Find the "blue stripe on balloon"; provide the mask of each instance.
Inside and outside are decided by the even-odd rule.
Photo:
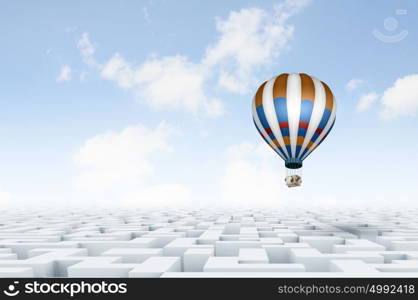
[[[305,137],[307,132],[307,129],[300,127],[299,126],[298,132],[298,136],[300,136]]]
[[[281,132],[283,137],[285,137],[290,136],[289,128],[281,128]]]
[[[295,157],[298,157],[299,153],[301,150],[302,146],[296,146],[296,153]]]
[[[332,129],[335,123],[335,119],[336,120],[335,118],[332,124],[328,130],[325,134],[323,139],[318,143],[317,147],[326,139],[329,133]],[[306,153],[307,151],[308,153],[308,149],[306,148],[302,154],[301,157],[303,157]],[[314,139],[316,140],[316,138],[320,135],[316,133],[313,135],[316,136],[314,135],[318,136]],[[314,138],[310,139],[313,140],[313,139]],[[306,157],[305,158],[306,160]]]
[[[266,139],[258,127],[253,117],[253,121],[256,128],[259,134],[268,145],[269,143],[267,139]],[[277,151],[274,147],[273,150],[280,155],[281,154],[282,154],[284,158],[287,158],[287,156],[284,152],[279,146]],[[279,153],[280,151],[280,154]]]
[[[263,107],[262,105],[261,105],[256,108],[257,114],[261,123],[265,130],[266,130],[270,127],[266,119]]]
[[[261,123],[264,128],[264,130],[266,130],[270,127],[268,123],[265,115],[264,110],[262,105],[261,105],[256,108],[256,110],[257,114]],[[277,138],[275,136],[273,133],[269,133],[268,135],[272,141],[273,140]],[[287,157],[282,149],[279,148],[279,151],[285,156],[283,157]]]
[[[331,111],[327,109],[325,109],[321,120],[319,124],[318,128],[323,129],[324,129],[330,117],[331,113]]]
[[[308,150],[307,146],[300,156],[301,158],[305,155]]]
[[[332,129],[335,123],[335,118],[332,124],[324,136],[324,137],[318,144],[318,146],[325,140],[329,133]]]
[[[291,155],[292,152],[291,151],[291,146],[290,145],[286,145],[286,148],[289,154],[290,157]],[[288,156],[287,158],[289,158]]]
[[[288,157],[285,153],[283,149],[280,148],[282,147],[278,147],[278,149],[282,155],[286,158],[288,158]]]
[[[321,134],[316,132],[315,132],[312,137],[311,140],[313,142],[315,142],[319,136]]]
[[[319,125],[318,126],[319,129],[323,130],[325,127],[330,117],[331,113],[331,111],[327,109],[325,109],[321,120]],[[315,132],[311,139],[312,142],[315,142],[318,138],[320,136],[320,132]]]
[[[300,121],[309,123],[311,116],[313,108],[313,102],[309,100],[303,100],[302,99],[301,104]]]
[[[254,124],[259,134],[268,145],[269,143],[267,139],[266,139],[258,127],[254,119],[253,120]],[[275,149],[273,150],[277,152],[277,150]]]
[[[309,124],[311,116],[313,109],[313,101],[309,100],[302,100],[301,102],[300,121]],[[301,137],[305,138],[307,132],[307,128],[299,127],[297,136],[301,136]],[[295,156],[299,157],[301,146],[297,146]]]
[[[286,98],[282,97],[278,97],[274,99],[274,103],[276,114],[279,123],[280,122],[288,122],[287,105],[287,103]]]
[[[278,97],[274,99],[274,105],[278,122],[281,123],[288,123],[288,122],[287,101],[285,97]],[[280,128],[283,137],[288,136],[290,136],[289,129],[290,128]]]

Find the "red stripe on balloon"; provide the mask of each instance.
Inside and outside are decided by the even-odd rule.
[[[281,129],[288,128],[289,128],[289,126],[288,122],[279,122],[279,125]]]
[[[309,124],[310,123],[306,122],[301,121],[299,124],[299,128],[303,128],[307,130],[309,125]]]
[[[323,129],[319,128],[317,128],[315,132],[319,134],[322,134],[320,133],[324,130]]]

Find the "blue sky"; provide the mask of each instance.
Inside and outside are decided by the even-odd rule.
[[[25,1],[1,2],[0,7],[1,112],[0,137],[3,142],[0,153],[0,202],[25,205],[83,203],[110,203],[135,205],[200,203],[245,204],[284,204],[312,202],[331,204],[346,203],[414,203],[418,195],[416,182],[418,162],[417,120],[418,104],[417,1],[287,1],[107,1],[35,2]],[[251,120],[251,101],[257,86],[274,75],[291,72],[308,73],[328,83],[337,99],[338,108],[336,125],[327,139],[304,163],[304,182],[302,188],[289,190],[283,184],[284,167],[282,162],[261,140]],[[390,43],[375,36],[374,29],[389,37],[402,37],[399,41]]]

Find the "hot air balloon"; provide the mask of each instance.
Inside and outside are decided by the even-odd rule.
[[[298,74],[293,73],[276,76],[265,82],[259,87],[253,99],[252,108],[253,121],[259,133],[268,145],[285,161],[286,173],[285,181],[288,187],[300,186],[302,182],[302,163],[325,139],[333,127],[336,116],[336,102],[332,92],[328,85],[314,77],[302,73]]]

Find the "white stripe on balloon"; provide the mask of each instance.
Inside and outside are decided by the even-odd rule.
[[[291,150],[291,157],[295,157],[296,153],[297,136],[299,127],[301,106],[301,79],[299,74],[289,74],[287,81],[287,106],[289,127]]]

